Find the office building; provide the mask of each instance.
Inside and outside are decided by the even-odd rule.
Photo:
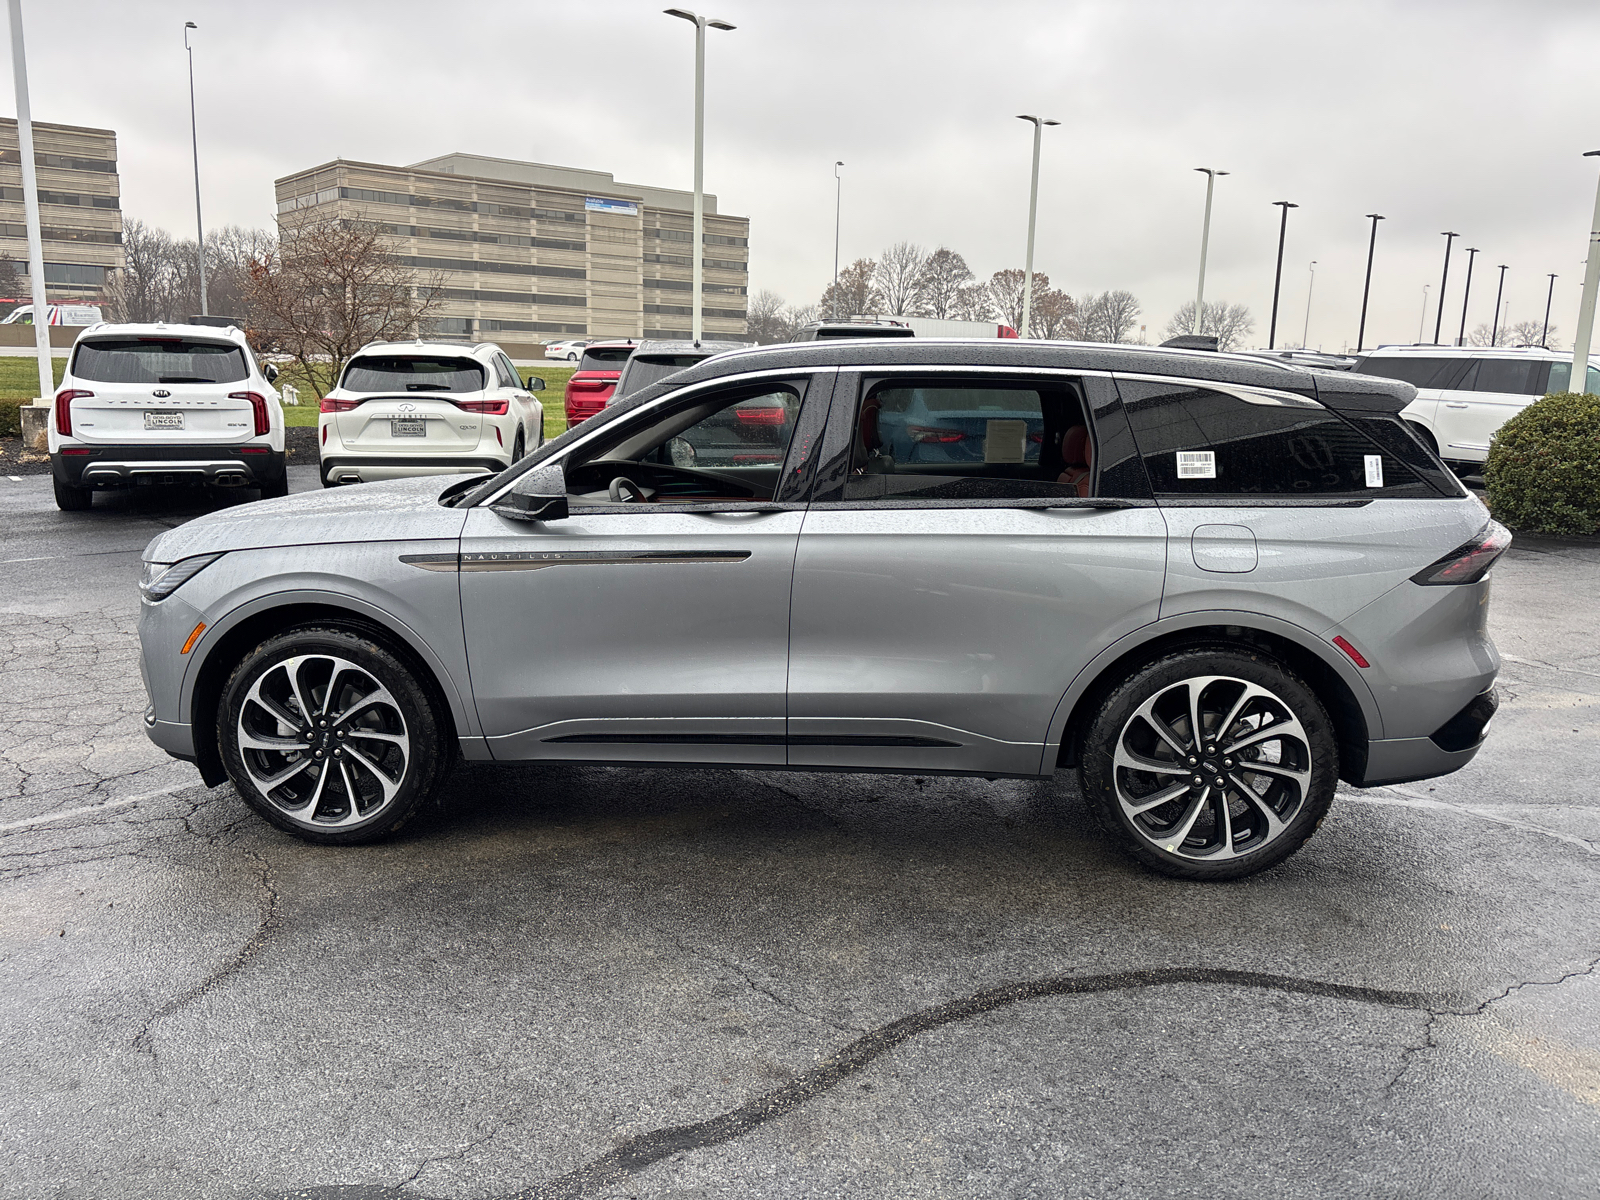
[[[102,296],[108,273],[123,268],[124,258],[115,132],[108,130],[35,122],[33,129],[46,286],[49,302],[95,302]],[[0,252],[10,257],[15,276],[17,294],[0,296],[0,300],[31,302],[31,296],[17,121],[0,117]]]

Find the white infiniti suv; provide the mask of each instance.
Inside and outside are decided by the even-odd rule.
[[[543,443],[543,409],[530,392],[544,389],[538,377],[524,384],[508,356],[494,343],[417,342],[372,343],[359,350],[346,365],[336,387],[320,400],[318,440],[323,486],[416,476],[501,471]]]
[[[173,324],[100,324],[89,326],[76,340],[65,375],[56,391],[48,441],[56,499],[61,510],[80,511],[91,507],[94,489],[149,483],[198,483],[259,488],[263,497],[287,496],[283,417],[278,393],[272,388],[276,367],[261,368],[239,328]]]

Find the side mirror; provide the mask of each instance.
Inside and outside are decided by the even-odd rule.
[[[527,380],[526,386],[528,391],[541,391],[545,389],[545,382],[541,377],[533,376]]]
[[[268,383],[275,383],[279,376],[279,369],[273,364],[269,363],[264,366],[263,374]]]
[[[563,469],[558,462],[537,467],[521,476],[506,497],[491,507],[500,516],[515,520],[534,521],[564,520],[569,514],[567,495]]]

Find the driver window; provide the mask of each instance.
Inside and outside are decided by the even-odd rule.
[[[621,422],[616,436],[566,464],[569,498],[574,505],[624,503],[672,503],[765,501],[773,499],[801,407],[802,395],[799,385],[770,385],[714,394],[666,413],[655,413],[647,423]]]

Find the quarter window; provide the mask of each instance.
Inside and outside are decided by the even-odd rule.
[[[1337,415],[1313,400],[1274,393],[1247,391],[1236,393],[1174,383],[1117,380],[1132,428],[1156,494],[1171,496],[1262,496],[1280,498],[1337,495],[1435,495],[1410,468]]]
[[[1458,386],[1460,390],[1528,395],[1540,392],[1539,382],[1544,373],[1544,362],[1533,360],[1482,359],[1476,361]]]
[[[1547,390],[1551,393],[1558,393],[1568,391],[1571,378],[1571,362],[1552,362]],[[1600,368],[1590,365],[1587,370],[1587,384],[1585,389],[1588,393],[1600,395]]]
[[[1417,355],[1399,355],[1391,357],[1369,357],[1358,362],[1355,368],[1356,373],[1394,379],[1409,383],[1418,388],[1453,388],[1467,367],[1470,360],[1458,357],[1428,357]]]

